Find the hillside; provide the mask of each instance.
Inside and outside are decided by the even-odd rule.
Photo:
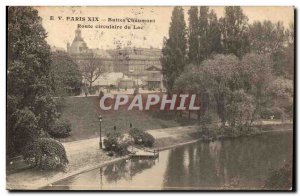
[[[176,120],[175,114],[173,113],[155,110],[156,111],[128,111],[126,107],[122,107],[116,111],[112,110],[106,111],[101,111],[101,115],[103,116],[102,127],[102,132],[104,136],[108,131],[113,131],[113,127],[116,126],[118,131],[119,130],[125,131],[129,129],[130,123],[132,123],[134,127],[144,129],[156,129],[180,126],[189,124],[193,124],[193,122],[189,121],[185,118],[181,118],[180,120]],[[72,126],[72,131],[70,137],[64,139],[60,139],[60,141],[71,141],[83,139],[93,138],[99,136],[99,122],[98,118],[99,110],[99,97],[68,97],[64,98],[63,105],[65,105],[61,108],[62,118],[69,120]]]

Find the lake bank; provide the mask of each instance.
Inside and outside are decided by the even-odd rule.
[[[37,169],[28,169],[17,173],[9,174],[7,177],[7,189],[12,189],[16,190],[21,189],[28,189],[26,190],[37,189],[46,186],[55,182],[69,177],[87,171],[122,160],[130,158],[128,156],[120,157],[108,157],[104,151],[99,151],[98,146],[99,138],[95,138],[93,139],[83,140],[79,141],[63,143],[65,147],[70,163],[66,172],[60,171],[41,171]],[[153,148],[155,149],[164,150],[196,142],[202,138],[196,138],[195,135],[199,130],[199,126],[188,126],[186,127],[178,127],[163,129],[148,130],[148,132],[154,136],[156,140],[156,142]],[[265,128],[270,130],[264,130],[264,132],[287,130],[292,130],[292,124],[288,123],[289,124],[267,124]]]

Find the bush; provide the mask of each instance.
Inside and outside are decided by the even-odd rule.
[[[32,142],[25,147],[23,153],[24,158],[26,162],[35,167],[36,167],[49,170],[50,169],[62,168],[66,166],[69,162],[67,158],[65,150],[63,145],[57,141],[53,139],[49,138],[40,138]]]
[[[68,121],[60,120],[62,119],[58,119],[52,124],[51,124],[48,132],[50,135],[56,138],[64,138],[69,136],[71,131],[71,125]]]
[[[127,151],[128,146],[132,144],[131,140],[130,139],[126,137],[119,131],[114,131],[112,132],[111,132],[106,135],[107,137],[103,142],[106,150],[115,152],[116,153],[119,155],[123,155],[128,154],[128,149]]]
[[[154,137],[150,134],[142,130],[135,128],[134,128],[129,131],[130,136],[133,137],[134,141],[135,144],[140,145],[147,147],[152,147],[155,141]]]

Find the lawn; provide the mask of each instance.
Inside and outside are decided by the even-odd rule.
[[[144,111],[132,110],[134,111],[128,111],[126,106],[120,108],[116,111],[113,110],[103,111],[100,112],[99,108],[99,98],[95,96],[96,97],[70,97],[64,98],[64,103],[62,109],[61,107],[62,118],[67,119],[71,123],[72,129],[71,135],[67,138],[63,139],[60,139],[60,141],[72,141],[91,138],[98,137],[99,135],[99,122],[98,118],[99,112],[103,116],[102,127],[102,132],[104,136],[106,132],[113,131],[114,126],[116,126],[118,130],[124,131],[128,131],[131,122],[134,127],[144,129],[143,130],[164,128],[180,126],[194,124],[196,120],[189,120],[185,117],[178,119],[176,117],[175,112],[167,112],[158,110]]]

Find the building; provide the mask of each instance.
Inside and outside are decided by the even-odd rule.
[[[109,53],[102,49],[97,48],[95,49],[89,49],[85,41],[83,40],[80,29],[76,29],[75,33],[75,37],[71,45],[67,42],[67,51],[69,55],[73,58],[76,63],[78,63],[80,69],[83,70],[85,64],[89,63],[93,63],[96,65],[94,66],[99,66],[103,68],[105,72],[113,72],[114,70],[114,66],[113,60]]]
[[[160,58],[161,54],[161,49],[155,48],[142,48],[128,47],[116,49],[106,50],[95,48],[97,49],[90,49],[82,37],[81,30],[77,28],[75,32],[75,37],[72,44],[67,43],[67,51],[70,56],[77,62],[82,71],[85,64],[93,62],[97,66],[102,66],[106,72],[120,72],[127,77],[126,82],[131,84],[129,88],[131,87],[133,83],[140,86],[147,86],[152,89],[162,88],[162,79]],[[134,82],[129,82],[128,80],[132,80]],[[124,86],[124,83],[121,84]]]
[[[133,47],[133,48],[128,47],[126,48],[116,49],[106,51],[114,58],[114,65],[115,71],[124,73],[126,75],[135,80],[136,84],[146,86],[150,88],[148,85],[150,81],[151,89],[162,88],[162,76],[161,69],[162,69],[160,61],[161,49],[155,48],[137,48]],[[153,70],[157,76],[156,75],[155,82],[151,81],[148,77],[154,74]],[[153,82],[156,83],[158,78],[160,78],[160,82],[161,84],[157,84],[153,85]],[[138,82],[142,79],[142,83]],[[150,79],[153,80],[154,78]]]
[[[145,80],[147,85],[149,89],[163,89],[162,76],[162,70],[159,68],[155,66],[151,66],[146,69],[147,76]]]

